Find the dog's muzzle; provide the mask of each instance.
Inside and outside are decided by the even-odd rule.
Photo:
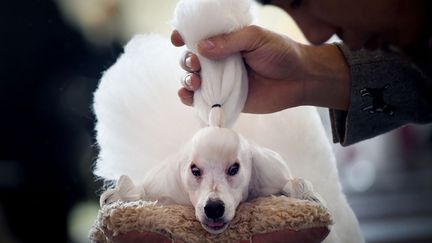
[[[229,222],[226,222],[224,218],[225,208],[224,202],[218,199],[216,200],[209,199],[211,200],[208,200],[205,207],[204,206],[204,210],[206,217],[206,218],[205,222],[202,222],[204,227],[211,233],[221,233],[226,227],[228,223]]]
[[[225,208],[224,203],[220,200],[209,200],[204,208],[204,211],[208,219],[215,220],[217,220],[224,216]]]

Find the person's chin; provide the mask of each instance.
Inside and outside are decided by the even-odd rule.
[[[341,29],[336,34],[343,42],[343,43],[349,47],[349,49],[354,51],[357,50],[362,49],[364,46],[364,42],[366,42],[358,37],[355,37],[351,34],[346,32]]]
[[[337,31],[337,35],[350,49],[354,51],[362,49],[373,51],[380,49],[381,49],[384,44],[382,38],[377,34],[367,33],[361,34],[357,34],[353,32],[346,32],[342,30]]]

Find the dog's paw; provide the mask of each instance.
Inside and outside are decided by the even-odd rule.
[[[295,179],[290,179],[284,187],[283,190],[283,194],[287,196],[292,197],[299,199],[317,202],[324,206],[326,206],[325,200],[316,192],[313,190],[313,186],[312,185],[309,181],[299,178],[293,178]]]
[[[117,188],[113,188],[115,189],[110,189],[102,193],[100,197],[99,204],[100,202],[100,207],[102,207],[105,205],[110,204],[116,201],[120,200],[120,198],[117,192]]]
[[[127,176],[126,175],[122,175],[118,180],[115,188],[111,189],[108,190],[103,193],[102,194],[100,198],[100,205],[101,207],[107,204],[109,204],[119,200],[124,201],[135,201],[143,198],[144,194],[144,192],[143,187],[139,186],[135,186],[131,179]]]

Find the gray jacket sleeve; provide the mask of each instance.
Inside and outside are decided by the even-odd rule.
[[[350,68],[351,80],[351,97],[349,111],[342,111],[330,109],[330,115],[332,127],[333,141],[345,146],[370,138],[389,131],[409,123],[427,123],[432,122],[432,96],[431,79],[419,68],[407,59],[398,54],[379,51],[373,52],[361,50],[351,52],[345,45],[337,44],[345,57]]]

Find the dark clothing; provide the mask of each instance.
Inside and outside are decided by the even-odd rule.
[[[381,134],[410,123],[432,123],[432,84],[430,63],[415,64],[411,59],[398,53],[385,51],[368,51],[364,50],[350,51],[345,45],[337,44],[345,57],[350,68],[351,82],[351,102],[348,111],[342,111],[330,109],[330,114],[334,142],[346,146]]]

